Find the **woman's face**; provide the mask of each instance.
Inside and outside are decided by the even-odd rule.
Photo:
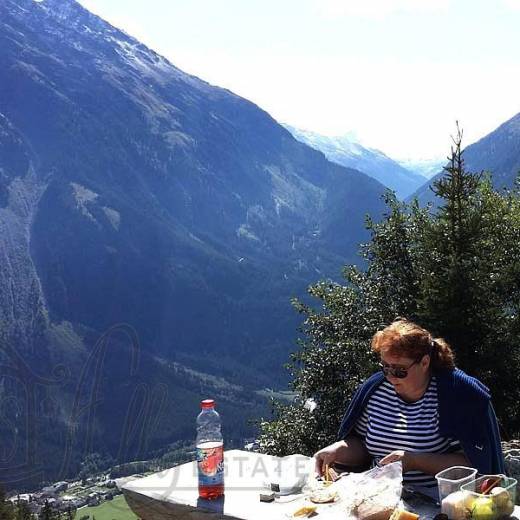
[[[406,377],[402,378],[395,377],[390,371],[385,374],[386,378],[394,387],[397,393],[401,395],[412,395],[419,390],[423,389],[429,380],[429,373],[430,359],[428,355],[423,356],[418,362],[415,359],[393,354],[386,349],[381,352],[381,362],[384,368],[403,369],[406,373]]]

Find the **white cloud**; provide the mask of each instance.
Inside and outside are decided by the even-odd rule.
[[[466,63],[406,62],[377,59],[290,55],[282,53],[234,56],[213,50],[203,54],[181,49],[166,53],[176,65],[217,85],[225,87],[256,103],[278,120],[327,135],[341,135],[350,130],[355,130],[364,143],[397,157],[429,158],[447,154],[451,143],[450,136],[455,130],[455,121],[459,120],[464,129],[466,145],[484,136],[520,110],[516,88],[520,81],[520,70],[511,63]]]
[[[110,14],[106,11],[102,12],[101,0],[80,0],[80,2],[86,9],[102,18],[118,29],[122,30],[131,36],[148,45],[153,41],[149,34],[135,18],[123,13],[110,12]]]
[[[505,5],[509,8],[515,10],[520,10],[520,0],[503,0]]]
[[[311,48],[302,44],[291,47],[290,41],[299,37],[297,32],[280,46],[273,40],[273,45],[235,45],[226,48],[227,39],[214,36],[203,45],[196,45],[188,38],[160,38],[161,32],[131,11],[120,13],[114,9],[108,19],[144,41],[182,69],[216,85],[224,87],[256,103],[278,120],[327,135],[341,135],[354,129],[363,142],[393,155],[417,158],[444,155],[449,151],[455,120],[459,120],[465,131],[466,145],[483,136],[520,111],[520,103],[517,92],[520,81],[520,70],[515,60],[516,39],[505,30],[504,35],[507,46],[498,41],[502,50],[498,55],[489,48],[486,53],[468,52],[482,42],[468,33],[444,34],[440,28],[441,39],[446,37],[444,46],[432,38],[431,49],[436,50],[425,55],[411,52],[395,52],[395,46],[386,52],[384,39],[377,40],[377,34],[370,33],[382,50],[374,54],[372,42],[364,41],[358,31],[359,48],[336,35],[333,48],[323,31],[317,33],[321,39],[315,39]],[[312,7],[313,23],[318,16],[338,16],[341,37],[345,31],[342,16],[368,16],[386,22],[385,16],[400,13],[442,13],[456,4],[455,0],[307,0]],[[80,0],[87,6],[99,11],[109,0]],[[506,4],[512,9],[520,8],[520,0],[502,0],[503,12]],[[481,17],[486,23],[488,19],[481,11],[470,26],[472,33]],[[466,45],[455,55],[451,53],[461,37]],[[405,30],[409,20],[397,20],[397,29]],[[495,31],[489,34],[495,39],[502,35]],[[419,27],[426,27],[430,17],[425,15],[425,24]],[[140,25],[149,27],[146,35]],[[446,46],[450,50],[446,59]]]
[[[404,12],[431,12],[446,11],[450,4],[450,0],[314,0],[314,4],[315,8],[320,15],[327,18],[334,18],[348,16],[352,16],[374,18],[381,18],[395,13]]]

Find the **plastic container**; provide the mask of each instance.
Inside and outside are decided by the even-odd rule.
[[[435,476],[437,480],[439,493],[439,500],[442,512],[446,514],[451,518],[445,499],[451,494],[460,490],[462,486],[467,484],[471,486],[471,482],[474,482],[477,473],[477,469],[463,466],[454,466],[437,473]]]
[[[199,497],[205,499],[215,499],[224,495],[224,470],[223,447],[223,439],[221,431],[221,422],[219,414],[215,410],[215,402],[211,399],[201,401],[201,411],[196,420],[197,430],[196,448],[197,456],[198,478],[198,485]]]
[[[493,520],[512,515],[516,501],[516,492],[517,480],[503,475],[484,475],[473,481],[467,484],[463,485],[461,489],[466,493],[465,505],[469,518],[476,520]],[[484,488],[489,488],[489,483],[497,481],[495,480],[500,479],[500,482],[493,487],[489,493],[484,494],[480,492]]]

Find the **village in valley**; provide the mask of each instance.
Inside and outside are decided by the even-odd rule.
[[[48,486],[43,487],[40,491],[13,495],[8,499],[14,504],[25,503],[31,514],[40,514],[46,503],[54,510],[65,513],[75,511],[86,506],[96,506],[107,500],[113,500],[115,496],[120,495],[121,492],[116,484],[116,480],[110,478],[106,474],[99,477],[69,482],[65,481],[60,481]],[[135,475],[129,478],[138,478],[143,475]],[[120,480],[126,481],[128,478],[124,478]]]
[[[65,514],[70,513],[69,518],[89,518],[91,509],[102,504],[107,501],[120,500],[118,496],[122,495],[121,487],[128,481],[144,477],[157,471],[195,459],[195,452],[193,447],[174,445],[172,450],[168,452],[160,459],[154,459],[147,461],[137,461],[115,466],[106,471],[80,479],[58,481],[43,487],[36,492],[11,493],[8,500],[15,505],[24,503],[31,514],[40,515],[47,503],[52,510]],[[254,438],[244,438],[240,443],[245,451],[257,451],[259,447],[258,440]]]

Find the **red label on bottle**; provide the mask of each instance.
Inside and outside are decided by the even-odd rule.
[[[197,461],[198,467],[199,485],[208,486],[215,486],[222,485],[224,480],[223,443],[208,442],[197,446]]]

